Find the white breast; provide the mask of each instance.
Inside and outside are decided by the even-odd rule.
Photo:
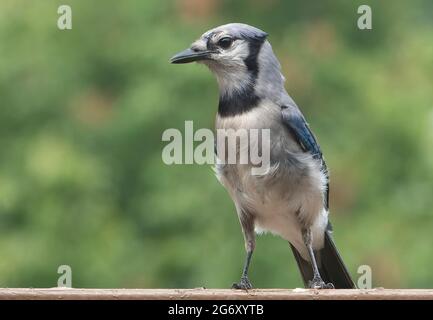
[[[216,123],[216,129],[271,129],[271,170],[264,176],[255,176],[251,174],[251,164],[239,164],[217,165],[215,169],[219,179],[228,191],[237,207],[245,209],[254,215],[257,232],[268,231],[279,235],[293,244],[305,259],[308,259],[308,254],[302,240],[301,230],[303,226],[311,226],[313,231],[313,247],[317,249],[323,247],[323,237],[327,222],[327,212],[324,208],[324,190],[326,183],[326,177],[321,171],[320,164],[309,155],[302,152],[299,146],[282,123],[280,108],[270,102],[266,102],[248,112],[238,116],[221,118],[217,116]]]

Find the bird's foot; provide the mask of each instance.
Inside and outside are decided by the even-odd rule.
[[[316,277],[312,279],[314,280],[309,281],[309,288],[314,289],[333,289],[335,288],[333,284],[332,283],[328,283],[326,284],[320,277]]]
[[[233,289],[239,289],[246,290],[251,289],[253,288],[251,283],[248,278],[249,277],[241,277],[240,281],[237,283],[233,283],[232,288]]]

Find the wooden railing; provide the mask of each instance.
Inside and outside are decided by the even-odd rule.
[[[226,289],[205,289],[201,288],[195,289],[82,289],[60,288],[34,289],[36,288],[5,288],[0,290],[0,299],[25,299],[42,300],[51,299],[60,300],[92,300],[98,299],[109,300],[134,300],[138,299],[153,300],[251,300],[341,300],[377,300],[412,299],[433,300],[433,290],[429,289],[384,289],[380,288],[365,290],[326,290],[304,289],[256,289],[245,291]]]

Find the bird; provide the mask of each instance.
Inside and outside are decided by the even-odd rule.
[[[249,130],[254,129],[269,130],[269,169],[259,174],[251,173],[254,166],[251,162],[243,163],[228,163],[219,157],[219,148],[215,147],[217,161],[215,167],[216,175],[233,200],[244,237],[246,254],[240,281],[233,284],[231,288],[248,290],[253,288],[248,273],[256,242],[256,234],[267,232],[275,234],[288,241],[301,275],[305,287],[316,289],[348,289],[356,287],[333,240],[333,229],[328,217],[329,211],[329,175],[327,166],[318,141],[298,106],[286,91],[280,63],[274,53],[266,32],[247,24],[239,23],[229,23],[207,31],[187,49],[176,54],[169,60],[173,64],[181,64],[195,62],[206,65],[216,77],[219,89],[219,100],[215,123],[216,130]]]

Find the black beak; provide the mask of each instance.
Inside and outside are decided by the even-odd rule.
[[[170,61],[171,63],[175,64],[188,63],[201,60],[210,59],[210,58],[212,51],[195,51],[189,48],[179,53],[178,53],[171,58]]]

